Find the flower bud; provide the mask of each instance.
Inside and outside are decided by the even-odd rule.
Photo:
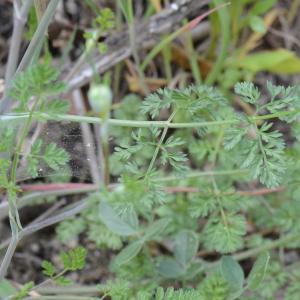
[[[112,92],[109,86],[108,85],[100,84],[91,84],[88,94],[89,103],[92,109],[95,113],[99,114],[101,118],[108,118],[110,112],[112,100]]]

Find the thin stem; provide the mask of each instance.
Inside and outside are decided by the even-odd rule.
[[[36,287],[33,289],[43,294],[68,294],[70,293],[70,289],[67,287],[55,286],[49,285],[51,286],[44,286],[36,288]],[[95,294],[99,293],[99,289],[97,285],[92,286],[78,285],[79,286],[76,285],[72,286],[72,293],[77,294],[75,295],[86,294]]]
[[[268,242],[259,247],[247,250],[243,252],[238,253],[234,255],[233,255],[235,259],[239,260],[243,260],[248,258],[251,257],[256,256],[261,253],[265,251],[271,250],[288,244],[294,241],[296,241],[300,239],[299,233],[296,233],[292,234],[286,235],[279,239],[274,241]]]
[[[100,128],[99,132],[100,132],[99,140],[101,140],[102,149],[101,149],[98,150],[100,151],[102,150],[104,167],[104,182],[107,187],[109,184],[110,178],[109,159],[109,136],[108,132],[109,128],[108,123],[109,122],[105,121]]]
[[[241,120],[235,119],[224,120],[216,121],[198,122],[182,123],[167,123],[167,121],[140,121],[130,120],[112,119],[108,119],[107,121],[109,125],[114,126],[138,128],[148,128],[152,127],[161,128],[168,126],[168,128],[198,128],[212,126],[228,125],[235,124],[239,124]],[[68,114],[61,115],[59,114],[54,116],[46,113],[35,113],[34,117],[42,118],[46,120],[59,121],[65,121],[82,123],[98,124],[102,124],[103,120],[99,117],[95,117],[72,115],[66,115]],[[252,116],[247,118],[251,121],[265,120],[270,119],[293,115],[294,114],[300,113],[300,108],[292,111],[284,111],[276,113],[257,116]],[[26,112],[25,114],[12,114],[0,116],[0,121],[6,122],[8,124],[12,124],[15,122],[19,122],[29,117]]]
[[[96,154],[93,146],[94,144],[93,135],[89,124],[83,123],[80,124],[80,125],[83,136],[83,140],[85,145],[85,149],[92,179],[95,184],[99,186],[101,185],[101,178],[99,172],[99,166],[98,166]],[[85,115],[86,111],[84,106],[84,102],[83,97],[80,90],[75,90],[73,93],[73,102],[75,107],[77,111],[80,115]]]
[[[135,30],[135,23],[133,19],[132,21],[129,25],[129,33],[130,45],[132,53],[136,66],[140,81],[141,86],[146,96],[147,95],[150,93],[150,91],[146,83],[146,79],[143,71],[141,65],[139,57],[137,50],[135,36],[136,35]]]
[[[62,190],[53,190],[41,192],[35,192],[24,196],[18,199],[18,203],[17,204],[18,208],[21,208],[32,203],[34,201],[38,199],[45,198],[53,196],[63,196],[75,194],[86,193],[97,191],[98,187],[93,185],[91,186],[84,187],[78,188],[72,188],[68,189],[66,188]],[[0,220],[4,219],[7,216],[8,212],[8,204],[9,203],[5,202],[0,204]]]
[[[11,254],[10,250],[15,250],[16,246],[15,243],[18,243],[20,240],[29,235],[46,227],[48,227],[55,224],[72,217],[77,214],[84,210],[87,206],[87,202],[83,200],[75,204],[70,205],[61,212],[54,216],[33,224],[29,225],[20,231],[17,237],[12,237],[12,238],[5,241],[0,245],[0,249],[9,244],[9,252],[7,249],[7,255]],[[13,249],[13,244],[15,246]],[[5,262],[6,264],[6,259]]]
[[[219,16],[220,22],[220,26],[222,35],[220,51],[217,56],[217,59],[213,67],[213,68],[206,79],[205,83],[208,85],[212,85],[216,80],[222,69],[227,55],[230,37],[230,19],[227,6],[222,8],[222,9],[217,12]],[[216,6],[224,2],[222,1],[224,0],[213,0],[213,2]]]
[[[30,43],[20,63],[16,72],[17,73],[23,71],[29,64],[31,60],[34,55],[36,49],[43,39],[47,31],[49,25],[55,13],[57,7],[60,1],[61,0],[51,0],[46,10]]]
[[[177,111],[178,110],[174,110],[174,111],[170,116],[167,121],[164,129],[160,139],[155,150],[152,158],[146,173],[145,176],[146,177],[151,171],[153,167],[157,157],[160,149],[166,136],[169,126]]]
[[[229,234],[228,227],[228,223],[226,214],[223,208],[222,202],[221,199],[221,193],[219,189],[216,181],[214,175],[211,176],[213,185],[214,192],[216,196],[216,201],[219,208],[220,212],[224,225],[226,228],[228,234]],[[224,135],[224,128],[222,127],[219,133],[216,141],[215,150],[213,154],[213,156],[212,167],[215,168],[218,156],[223,139]]]
[[[198,57],[196,52],[194,46],[193,38],[191,32],[187,31],[186,35],[184,40],[186,41],[186,47],[189,59],[190,65],[195,82],[197,85],[201,85],[202,81],[201,76],[201,74],[198,62]]]
[[[0,267],[0,282],[5,278],[7,271],[11,261],[19,240],[18,236],[14,236],[14,234],[11,239],[8,247]]]
[[[96,300],[100,298],[90,297],[81,296],[71,295],[53,295],[49,296],[51,295],[47,296],[37,296],[24,298],[24,300]]]
[[[5,76],[5,91],[7,92],[8,87],[17,67],[17,63],[19,56],[19,52],[22,40],[22,37],[29,10],[33,4],[33,0],[28,0],[24,2],[21,8],[17,2],[15,3],[14,8],[14,23],[12,36],[8,59]]]
[[[33,287],[32,290],[35,290],[40,288],[48,284],[48,283],[55,282],[55,280],[64,275],[68,270],[66,269],[64,270],[63,270],[53,277],[51,278],[47,278],[49,279],[45,280],[39,284]]]
[[[41,50],[40,46],[42,42],[48,27],[55,12],[60,0],[51,0],[36,31],[17,69],[15,73],[12,77],[12,81],[17,74],[25,69],[30,63],[33,57],[37,55],[37,49]],[[0,114],[4,113],[9,110],[10,106],[10,98],[5,94],[3,98],[0,102]],[[25,2],[32,1],[30,0],[26,0]],[[11,80],[9,83],[10,84]]]

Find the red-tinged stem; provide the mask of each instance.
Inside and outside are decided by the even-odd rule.
[[[214,8],[209,10],[203,14],[197,17],[191,21],[181,28],[182,31],[187,31],[191,30],[195,27],[205,18],[214,12],[222,8],[231,4],[229,1],[228,3],[226,3],[219,5]]]

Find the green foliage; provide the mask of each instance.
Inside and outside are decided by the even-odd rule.
[[[221,273],[223,277],[226,281],[228,283],[230,294],[229,298],[233,300],[233,299],[237,299],[243,292],[244,278],[244,273],[242,268],[241,267],[232,257],[228,256],[223,256],[221,260]]]
[[[65,277],[64,275],[66,272],[73,271],[81,270],[85,267],[86,261],[87,250],[82,247],[78,247],[66,252],[62,252],[59,256],[63,266],[63,270],[58,270],[52,262],[44,260],[42,263],[43,274],[51,279],[55,284],[62,286],[66,286],[71,284],[74,282],[70,279]]]
[[[69,154],[63,149],[58,147],[55,143],[51,143],[46,146],[42,149],[43,144],[42,140],[38,139],[32,146],[30,152],[27,157],[28,166],[27,171],[33,178],[38,176],[38,170],[40,161],[44,162],[50,168],[57,171],[61,167],[66,165],[69,160]]]
[[[269,98],[264,98],[265,91],[248,82],[235,84],[234,92],[254,111],[253,115],[235,111],[227,98],[215,88],[204,86],[192,86],[182,89],[161,89],[147,97],[138,109],[141,100],[130,95],[111,113],[121,123],[123,119],[126,126],[110,126],[111,140],[114,152],[110,158],[114,183],[86,198],[87,207],[81,214],[62,222],[56,229],[60,240],[66,244],[86,238],[101,250],[107,249],[114,250],[110,260],[110,271],[116,278],[98,286],[104,297],[120,300],[186,300],[272,299],[278,289],[283,289],[287,300],[294,299],[299,291],[295,280],[289,285],[288,278],[297,278],[298,274],[282,270],[275,250],[271,261],[268,253],[258,254],[274,243],[273,239],[298,232],[300,227],[299,216],[299,164],[300,147],[298,142],[283,134],[282,126],[293,126],[293,133],[296,138],[300,136],[298,126],[294,124],[299,114],[299,88],[276,86],[268,82],[266,89]],[[53,118],[68,111],[68,106],[57,98],[63,87],[58,81],[58,75],[49,64],[33,66],[17,77],[12,87],[11,94],[20,104],[17,110],[43,122],[46,113]],[[10,156],[24,156],[26,172],[32,177],[38,177],[40,166],[58,171],[70,161],[70,154],[53,143],[47,144],[39,139],[32,144],[29,153],[20,153],[25,147],[14,147],[14,137],[17,129],[1,125],[0,162],[0,185],[5,188],[10,196],[16,197],[18,190],[16,183],[10,180],[11,167]],[[64,273],[82,270],[85,264],[87,251],[80,247],[60,254],[61,268],[46,260],[42,264],[43,274],[55,283],[63,286],[73,283]],[[111,29],[113,16],[110,12],[103,10],[96,21],[101,30]],[[258,256],[248,274],[248,264],[234,260],[244,255],[248,258]],[[289,249],[299,247],[299,241],[295,240],[278,245]],[[284,189],[280,195],[269,189],[284,185]],[[130,120],[136,120],[135,127],[142,127],[133,130],[127,126]],[[25,297],[33,286],[24,290],[21,296]],[[153,119],[159,119],[148,122],[148,114]],[[183,288],[175,290],[172,285]]]
[[[268,266],[270,258],[270,256],[268,252],[264,253],[259,256],[251,270],[250,274],[248,275],[247,282],[247,287],[252,290],[256,290],[260,285],[262,283],[266,273]]]
[[[229,293],[229,288],[228,284],[224,278],[220,275],[216,273],[209,276],[204,280],[202,282],[200,285],[200,294],[203,300],[224,300],[228,297]]]
[[[27,69],[23,72],[19,73],[14,80],[12,87],[9,93],[11,97],[19,102],[18,112],[25,112],[29,110],[28,103],[31,98],[34,97],[41,99],[48,96],[53,96],[58,94],[62,92],[65,88],[64,84],[58,81],[58,77],[59,75],[55,68],[51,66],[47,63],[48,64],[41,64],[33,65]]]
[[[244,217],[239,215],[230,215],[224,220],[217,218],[211,218],[207,224],[205,229],[204,236],[204,243],[207,248],[211,250],[216,250],[222,253],[230,253],[242,248],[244,243],[243,236],[246,232],[246,221]]]
[[[64,269],[68,271],[74,271],[83,269],[83,268],[85,265],[85,261],[87,253],[87,251],[86,249],[82,247],[77,247],[79,248],[73,248],[75,249],[68,251],[70,252],[65,252],[61,253],[60,257],[63,263]]]
[[[224,141],[225,149],[230,150],[238,146],[240,153],[239,161],[242,168],[247,168],[253,178],[258,179],[268,187],[274,187],[279,185],[285,171],[286,166],[286,162],[284,153],[285,145],[282,134],[276,130],[270,131],[274,123],[264,122],[259,128],[255,120],[248,118],[240,118],[243,124],[233,128],[228,128],[226,132]],[[235,85],[235,92],[241,96],[244,101],[254,105],[256,109],[256,115],[266,109],[273,114],[279,114],[278,118],[283,121],[292,122],[297,114],[284,115],[281,111],[288,111],[293,110],[297,111],[298,104],[296,102],[298,92],[296,87],[290,87],[286,88],[279,86],[275,86],[267,82],[267,88],[272,99],[264,105],[259,102],[260,93],[253,83],[244,82]]]
[[[86,40],[86,52],[84,53],[89,53],[94,48],[97,46],[98,50],[100,54],[104,54],[108,51],[107,46],[105,42],[99,42],[98,40],[100,36],[105,34],[108,31],[112,30],[115,25],[115,17],[114,13],[111,9],[107,8],[100,9],[96,6],[97,11],[97,16],[93,19],[92,23],[93,29],[84,33],[84,36]]]
[[[22,287],[18,292],[18,293],[13,296],[13,299],[16,300],[21,300],[25,298],[33,287],[34,285],[34,283],[32,282],[28,282],[30,283],[27,283],[23,286]]]

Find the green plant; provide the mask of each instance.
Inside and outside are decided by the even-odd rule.
[[[22,300],[27,298],[31,291],[39,289],[50,282],[60,286],[67,286],[73,283],[72,280],[64,276],[68,272],[73,271],[77,271],[83,269],[86,263],[86,257],[87,251],[83,247],[79,247],[71,250],[67,252],[60,253],[60,259],[63,266],[63,269],[59,271],[52,262],[48,261],[43,261],[42,264],[43,274],[49,278],[38,284],[34,284],[34,282],[30,282],[25,284],[17,291],[9,282],[5,283],[7,293],[4,294],[4,280],[2,283],[2,287],[0,284],[0,293],[1,299],[10,300]]]
[[[221,260],[226,269],[204,280],[204,271],[214,267],[197,257],[199,245],[210,252],[233,253],[250,245],[250,249],[236,254],[237,259],[244,259],[281,246],[289,248],[297,247],[300,240],[296,239],[297,210],[292,207],[299,205],[289,195],[289,178],[295,178],[293,174],[297,165],[289,165],[291,149],[287,148],[282,135],[272,128],[274,121],[292,124],[300,113],[297,102],[299,91],[297,87],[284,88],[267,83],[270,100],[264,104],[260,100],[260,91],[251,83],[244,82],[235,85],[235,91],[242,100],[254,106],[256,113],[252,116],[236,113],[223,95],[215,89],[203,86],[192,86],[183,90],[162,89],[146,98],[141,107],[142,112],[156,119],[162,111],[171,110],[170,116],[167,121],[142,121],[108,119],[113,136],[115,131],[115,143],[120,140],[120,145],[115,147],[114,164],[117,170],[116,174],[121,174],[119,183],[109,192],[104,189],[92,196],[89,209],[82,213],[83,226],[79,225],[79,219],[62,223],[58,228],[59,235],[69,231],[77,223],[79,230],[75,235],[87,229],[90,237],[98,246],[119,249],[126,245],[112,261],[111,269],[122,282],[120,289],[111,282],[105,286],[105,295],[112,295],[113,299],[130,299],[132,293],[141,299],[147,299],[149,292],[141,293],[135,283],[130,292],[122,292],[124,281],[143,282],[142,278],[147,278],[146,288],[176,279],[184,283],[204,282],[199,291],[204,299],[237,299],[246,290],[255,295],[265,290],[257,285],[268,275],[269,255],[261,254],[247,279],[244,283],[241,267],[228,256]],[[275,241],[263,236],[258,244],[254,243],[256,236],[249,235],[247,223],[250,218],[259,229],[267,227],[287,236]],[[236,184],[247,185],[247,181],[267,185],[267,198],[251,196],[237,190]],[[286,189],[283,194],[295,215],[288,223],[286,213],[290,216],[285,203],[278,203],[271,193],[282,183]],[[157,257],[151,257],[152,244],[167,247],[169,254]],[[209,166],[209,171],[195,172],[188,159],[189,152],[195,157],[195,166],[200,169]],[[125,138],[122,132],[128,132],[125,126],[142,127]],[[71,117],[75,121],[96,121],[88,117]],[[207,284],[220,286],[220,293],[208,289]],[[100,231],[96,239],[92,233],[96,227]],[[123,119],[133,114],[124,110]],[[194,128],[194,136],[188,135],[189,128]],[[297,149],[299,142],[295,142],[293,150]],[[240,282],[231,282],[236,277]],[[293,293],[292,287],[287,294]]]
[[[273,299],[279,290],[287,300],[295,299],[298,295],[299,263],[284,264],[285,253],[299,248],[299,153],[299,87],[276,86],[269,82],[261,90],[250,82],[236,83],[234,89],[236,96],[255,113],[251,115],[235,110],[228,98],[216,88],[204,85],[190,86],[178,89],[165,88],[147,96],[145,101],[128,95],[116,109],[112,103],[112,95],[109,85],[91,84],[88,97],[95,116],[70,115],[68,105],[59,96],[65,89],[65,84],[60,84],[58,72],[47,59],[38,64],[34,63],[32,49],[41,42],[37,39],[47,30],[38,26],[39,30],[16,74],[8,74],[13,80],[6,92],[7,99],[16,100],[17,105],[12,113],[0,116],[0,186],[6,193],[8,200],[8,212],[12,233],[7,250],[0,267],[0,288],[13,289],[5,279],[15,249],[22,238],[42,228],[61,222],[56,229],[59,239],[66,243],[81,235],[102,250],[109,249],[109,274],[111,278],[95,287],[92,294],[101,299],[126,300],[189,300]],[[101,126],[100,134],[105,160],[105,178],[98,186],[80,190],[80,192],[93,192],[85,199],[68,205],[54,215],[23,227],[18,208],[36,197],[64,195],[70,192],[30,194],[20,199],[19,175],[25,171],[32,179],[51,169],[58,172],[70,162],[70,153],[53,143],[37,139],[27,147],[25,139],[31,136],[30,129],[34,122],[45,123],[49,121],[97,124]],[[43,295],[43,289],[49,282],[64,286],[72,283],[66,275],[68,271],[79,271],[84,267],[87,251],[82,246],[60,254],[61,267],[49,261],[42,262],[42,272],[49,278],[40,284],[27,283],[18,291],[2,293],[5,299],[31,299],[29,293],[36,289],[45,299],[63,299],[59,292],[52,296]],[[67,78],[67,82],[97,46],[102,54],[107,51],[105,44],[97,42],[103,32],[112,29],[114,22],[113,12],[103,9],[94,22],[93,33],[86,33],[86,48]],[[131,50],[135,57],[142,81],[144,68],[163,47],[184,31],[202,19],[203,15],[167,37],[152,50],[141,65],[135,47],[135,31],[132,1],[121,1],[121,8],[129,25]],[[228,8],[219,15],[223,33],[222,52],[206,82],[212,83],[223,66],[229,38]],[[76,299],[91,299],[89,287],[81,287],[84,291],[83,297],[59,287]],[[257,11],[251,17],[256,17],[267,8],[255,5]],[[46,28],[53,10],[49,9],[43,24]],[[284,136],[281,127],[290,130],[291,134]],[[268,7],[275,1],[268,1]],[[244,269],[250,270],[247,276]]]

